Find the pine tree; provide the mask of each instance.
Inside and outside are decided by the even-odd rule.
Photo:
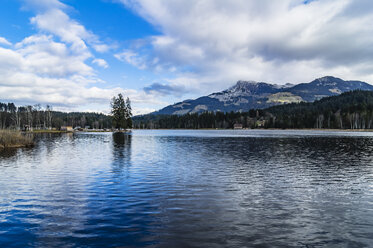
[[[122,94],[118,94],[118,97],[113,96],[111,103],[111,108],[112,108],[111,112],[113,120],[113,126],[116,128],[121,129],[125,129],[127,126],[126,119],[127,111],[125,102]]]
[[[123,96],[120,92],[117,97],[113,97],[111,102],[111,106],[112,110],[111,111],[113,122],[113,127],[120,129],[123,129],[132,128],[132,113],[131,104],[129,99],[128,97],[125,101]]]
[[[130,99],[127,96],[126,102],[127,117],[126,115],[127,122],[127,126],[128,128],[132,128],[132,111]]]

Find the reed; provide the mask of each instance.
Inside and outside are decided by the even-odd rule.
[[[29,136],[23,135],[21,132],[13,130],[0,130],[0,148],[9,148],[24,147],[28,147],[33,145],[34,144],[33,139]]]

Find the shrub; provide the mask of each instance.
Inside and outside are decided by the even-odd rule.
[[[18,131],[8,130],[0,130],[0,148],[13,147],[26,147],[34,145],[33,140],[30,136],[26,136],[22,134],[22,133]]]

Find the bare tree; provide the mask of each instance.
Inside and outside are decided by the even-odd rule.
[[[46,122],[49,129],[52,129],[52,106],[48,105],[46,107]]]
[[[33,106],[29,105],[27,106],[26,107],[26,116],[27,124],[30,130],[32,130],[33,126]]]

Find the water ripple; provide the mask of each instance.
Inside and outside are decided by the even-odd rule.
[[[373,134],[368,132],[361,133],[339,132],[254,130],[230,131],[165,131],[135,131],[130,135],[113,135],[106,133],[92,133],[41,135],[36,137],[37,145],[30,149],[0,151],[0,247],[271,247],[369,247],[373,241]]]

